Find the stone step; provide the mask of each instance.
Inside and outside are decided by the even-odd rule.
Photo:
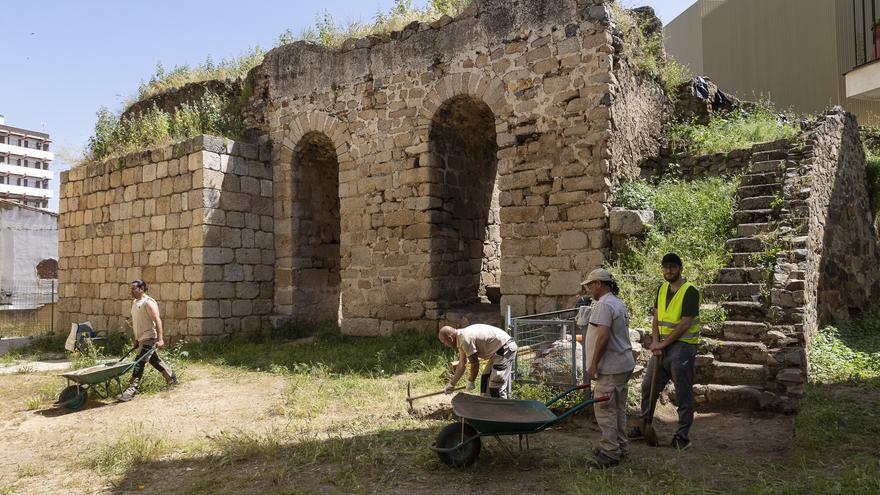
[[[731,267],[754,267],[753,257],[755,253],[731,253],[730,263],[729,263]]]
[[[769,354],[766,345],[760,342],[738,341],[728,341],[709,338],[703,338],[701,346],[704,351],[713,354],[715,361],[752,364],[767,364]]]
[[[726,249],[731,252],[744,253],[748,253],[759,252],[763,250],[763,244],[761,240],[755,237],[740,237],[727,240],[725,244]]]
[[[753,162],[751,166],[751,172],[755,173],[776,172],[783,172],[786,168],[786,160],[781,159],[779,160],[772,160],[757,162]]]
[[[781,182],[782,172],[764,172],[762,173],[753,173],[742,176],[741,181],[741,186],[748,186],[772,184]]]
[[[761,387],[742,385],[695,384],[693,388],[695,399],[695,405],[698,411],[704,412],[711,411],[733,411],[758,410],[766,406],[769,401],[761,399],[770,395],[764,393]]]
[[[725,340],[732,341],[756,342],[761,340],[768,331],[768,324],[761,322],[737,320],[725,321],[722,325],[722,333],[721,337]]]
[[[789,154],[787,150],[783,149],[775,149],[771,150],[757,152],[752,154],[752,161],[757,162],[786,159]]]
[[[764,184],[740,186],[738,189],[739,198],[744,198],[760,196],[770,196],[775,195],[782,190],[782,184],[778,183],[771,184]]]
[[[715,300],[723,299],[735,301],[751,301],[753,295],[759,295],[761,285],[753,283],[745,284],[714,284],[706,285],[703,290],[704,297]]]
[[[739,210],[734,212],[734,219],[737,224],[746,223],[754,223],[769,222],[774,212],[772,209],[761,209],[757,210]]]
[[[695,373],[695,383],[706,384],[735,385],[764,386],[767,383],[768,371],[766,366],[759,364],[733,363],[721,362],[713,359],[709,365],[697,366]]]
[[[767,315],[767,309],[763,303],[748,301],[729,301],[721,304],[727,315],[727,322],[742,322],[763,321]]]
[[[771,151],[780,150],[788,150],[791,146],[791,140],[782,138],[784,139],[780,139],[772,141],[767,141],[759,143],[752,145],[752,151],[756,153],[759,152]]]
[[[754,283],[758,283],[764,281],[766,277],[764,271],[758,268],[723,268],[719,270],[718,282],[723,284]]]
[[[771,204],[778,198],[775,196],[755,196],[757,197],[742,198],[739,205],[739,209],[745,210],[766,209],[771,208]]]
[[[737,225],[737,235],[741,237],[747,237],[752,236],[770,231],[773,228],[771,224],[766,222],[760,223],[744,223]]]

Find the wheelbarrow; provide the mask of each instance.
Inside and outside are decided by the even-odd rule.
[[[459,467],[471,465],[479,455],[481,448],[481,437],[496,437],[516,435],[528,442],[528,435],[535,434],[555,425],[584,408],[592,404],[609,400],[607,396],[591,399],[587,398],[557,416],[548,407],[575,391],[590,388],[588,383],[567,389],[546,403],[532,400],[518,400],[480,397],[475,395],[459,394],[452,399],[453,411],[461,420],[444,427],[439,433],[435,442],[431,447],[438,455],[441,461],[450,466]]]
[[[135,361],[124,361],[126,357],[139,347],[132,348],[118,361],[93,366],[61,374],[67,381],[67,387],[60,393],[55,406],[75,411],[80,409],[86,402],[89,391],[101,398],[108,399],[122,391],[121,376],[130,371],[136,364],[149,359],[156,350],[154,345],[145,354]],[[115,382],[117,391],[113,394],[113,386]]]

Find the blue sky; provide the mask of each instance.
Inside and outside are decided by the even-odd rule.
[[[134,2],[103,0],[47,0],[30,6],[9,0],[0,0],[0,11],[4,12],[2,43],[4,47],[3,72],[0,82],[0,114],[5,116],[7,125],[48,132],[53,140],[53,149],[75,153],[83,148],[93,129],[96,111],[103,105],[117,112],[126,100],[137,92],[138,84],[151,75],[158,61],[168,68],[181,64],[199,64],[210,54],[215,61],[241,54],[251,46],[271,47],[280,33],[290,28],[295,34],[312,24],[317,13],[328,10],[337,22],[370,21],[378,11],[386,11],[394,4],[394,0],[324,0],[320,2],[288,0],[255,0],[248,2],[225,0],[157,0]],[[654,7],[663,22],[668,23],[694,0],[623,0],[625,6],[648,5]],[[56,157],[55,171],[68,168],[61,157]],[[57,180],[55,180],[56,199],[49,207],[57,209]],[[423,5],[426,0],[415,0],[415,5]]]

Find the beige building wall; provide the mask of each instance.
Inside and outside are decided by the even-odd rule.
[[[780,108],[811,114],[820,112],[834,105],[840,105],[857,115],[860,124],[879,123],[880,103],[846,98],[843,74],[853,68],[855,57],[852,0],[698,0],[680,16],[669,23],[665,43],[668,53],[680,62],[701,70],[694,70],[694,75],[707,75],[725,91],[745,99],[768,97]],[[701,42],[694,41],[694,36],[701,36]]]
[[[664,28],[664,44],[668,53],[673,55],[678,62],[688,67],[693,74],[704,74],[703,64],[702,23],[701,2],[696,2],[678,16]]]

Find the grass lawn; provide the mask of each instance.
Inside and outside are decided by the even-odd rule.
[[[91,402],[86,409],[65,415],[50,408],[53,387],[59,391],[64,382],[52,375],[26,374],[0,376],[0,430],[7,445],[0,457],[0,493],[480,493],[539,492],[562,493],[878,493],[880,484],[878,399],[880,395],[876,315],[868,315],[865,320],[822,330],[814,352],[819,360],[799,416],[785,417],[756,414],[699,414],[692,433],[693,447],[685,452],[633,443],[630,457],[619,467],[605,472],[588,469],[589,450],[599,437],[590,411],[531,439],[531,450],[518,455],[515,439],[506,443],[515,454],[511,457],[491,439],[486,441],[476,467],[449,469],[428,448],[441,427],[447,423],[448,398],[426,399],[413,415],[405,409],[405,384],[411,381],[415,394],[441,388],[443,363],[453,357],[432,335],[409,333],[374,339],[341,336],[331,330],[319,330],[314,340],[232,339],[208,344],[184,345],[168,352],[170,362],[185,372],[182,386],[168,391],[158,385],[127,404]],[[674,415],[666,414],[657,429],[670,437]],[[859,370],[834,373],[856,362]]]

